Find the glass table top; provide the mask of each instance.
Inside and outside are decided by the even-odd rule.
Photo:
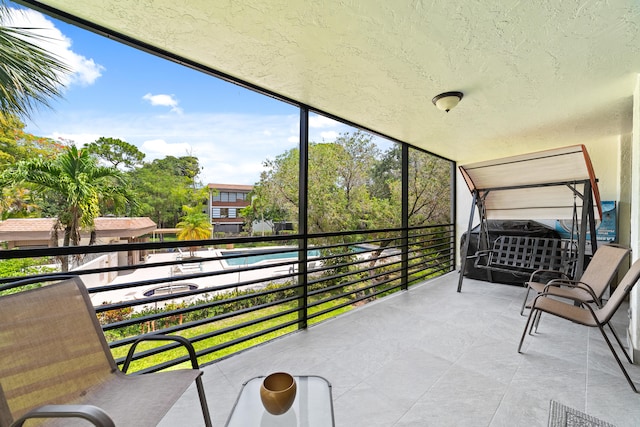
[[[279,426],[286,427],[334,427],[334,421],[331,385],[325,378],[318,376],[293,376],[297,384],[297,393],[292,407],[282,415],[272,415],[265,410],[260,397],[260,387],[265,377],[259,376],[251,379],[243,385],[233,409],[226,424],[227,427],[250,427],[254,426],[265,427]]]

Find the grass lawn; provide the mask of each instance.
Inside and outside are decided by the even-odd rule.
[[[272,328],[297,319],[297,313],[291,313],[245,327],[193,343],[196,351],[206,350]],[[296,308],[297,304],[293,301],[231,318],[218,321],[211,324],[196,327],[182,331],[180,335],[190,339],[224,329],[256,319],[265,317]],[[198,362],[202,365],[295,331],[298,326],[292,325],[242,342],[200,357]],[[156,365],[165,361],[178,358],[187,354],[185,349],[174,349],[133,362],[130,366],[129,373],[141,370]],[[314,324],[326,319],[351,310],[353,306],[349,305],[310,320],[310,324]],[[320,305],[310,310],[311,314],[346,302],[348,299],[344,298]],[[144,342],[137,346],[138,351],[148,350],[168,343],[169,342]],[[125,357],[129,349],[129,345],[111,350],[116,359]],[[171,369],[190,368],[190,364],[185,362]]]

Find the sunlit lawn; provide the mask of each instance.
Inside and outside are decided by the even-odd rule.
[[[297,324],[277,329],[282,324],[293,322],[297,319],[297,312],[283,315],[232,331],[223,333],[214,337],[194,342],[195,352],[208,350],[255,334],[257,336],[199,357],[199,363],[202,365],[260,344],[297,330]],[[267,317],[298,308],[297,302],[293,301],[216,321],[210,324],[190,328],[180,332],[181,336],[192,339],[226,329],[261,318]],[[187,354],[186,350],[177,348],[133,362],[128,371],[133,372],[160,364],[165,361],[176,359]],[[352,310],[356,306],[349,304],[308,320],[310,325]],[[310,315],[350,302],[351,299],[345,297],[324,303],[309,309]],[[167,342],[143,342],[137,348],[137,353],[167,344]],[[125,357],[130,346],[112,349],[113,354],[116,359]],[[425,270],[411,276],[413,280],[426,279],[429,275],[429,271]],[[189,362],[185,362],[170,369],[190,368]],[[260,335],[261,332],[270,329],[276,330]],[[399,290],[396,288],[389,293]]]
[[[179,333],[182,337],[193,338],[257,319],[297,308],[296,302],[290,302],[221,320],[211,324],[190,328]],[[297,319],[297,313],[291,313],[245,327],[194,343],[196,351],[206,350],[260,332]],[[297,327],[294,325],[261,335],[200,357],[198,362],[202,365],[295,331]],[[176,359],[187,354],[186,349],[176,348],[157,355],[150,356],[132,363],[128,372],[133,372],[156,365],[168,360]],[[348,311],[352,309],[352,305],[347,305],[312,319],[309,323],[313,324]],[[348,301],[346,297],[311,308],[310,314],[321,311]],[[138,352],[167,344],[167,342],[143,342],[137,348]],[[116,359],[126,356],[129,346],[112,349],[112,353]],[[189,368],[190,364],[186,362],[172,368],[172,369]]]

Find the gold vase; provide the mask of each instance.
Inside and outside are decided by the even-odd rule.
[[[266,410],[273,415],[281,415],[288,411],[295,399],[297,390],[297,386],[295,380],[292,375],[282,372],[278,372],[268,375],[262,382],[260,389],[260,398]]]

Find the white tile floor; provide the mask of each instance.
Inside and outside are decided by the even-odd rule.
[[[451,273],[302,331],[252,349],[205,367],[203,376],[214,425],[223,427],[243,382],[253,377],[277,371],[324,376],[332,383],[336,427],[405,426],[547,426],[550,400],[554,400],[620,427],[640,426],[640,395],[632,392],[597,329],[586,328],[548,315],[544,317],[537,335],[526,339],[522,355],[516,350],[526,319],[519,314],[524,288],[465,279],[461,293],[456,292],[458,273]],[[198,426],[203,424],[195,389],[188,391],[163,420],[162,426]],[[615,325],[620,335],[625,333],[628,322],[624,306],[618,312]],[[626,364],[629,373],[640,388],[640,366]]]

